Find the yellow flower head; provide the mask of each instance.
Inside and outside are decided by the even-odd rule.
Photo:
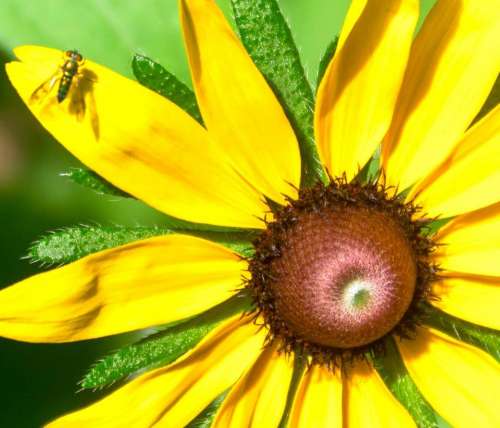
[[[420,3],[416,0],[353,0],[333,55],[319,86],[314,107],[305,103],[300,111],[310,122],[310,135],[298,124],[301,118],[283,106],[296,89],[270,86],[246,51],[212,0],[179,0],[181,19],[194,87],[202,120],[198,121],[168,99],[73,52],[66,52],[28,45],[14,50],[18,60],[7,65],[8,76],[23,100],[46,129],[77,158],[116,187],[167,214],[193,223],[246,230],[254,237],[252,254],[245,258],[225,245],[186,231],[141,240],[92,254],[65,266],[29,278],[0,292],[0,335],[29,342],[65,342],[95,338],[180,321],[178,329],[225,306],[234,308],[200,335],[197,345],[181,352],[166,365],[152,367],[98,403],[52,422],[49,427],[186,427],[212,402],[218,405],[211,427],[342,427],[437,426],[438,415],[453,426],[500,426],[496,397],[500,396],[498,290],[500,282],[500,107],[496,107],[471,126],[500,72],[500,5],[498,0],[439,0],[415,37]],[[236,8],[237,18],[246,12]]]

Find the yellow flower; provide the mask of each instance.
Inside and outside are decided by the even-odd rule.
[[[374,426],[413,426],[420,421],[392,394],[370,357],[345,363],[359,349],[377,355],[371,344],[393,336],[409,374],[430,406],[453,426],[500,426],[497,402],[500,394],[499,369],[491,355],[428,326],[412,326],[417,334],[403,341],[403,323],[414,304],[423,304],[430,292],[440,299],[430,303],[453,316],[492,329],[500,329],[498,308],[500,217],[499,191],[500,181],[500,109],[498,105],[473,127],[469,126],[484,102],[500,70],[498,50],[500,11],[498,1],[440,0],[414,39],[419,7],[417,0],[353,0],[336,51],[321,83],[315,107],[315,133],[319,155],[333,182],[299,191],[301,164],[298,142],[281,106],[212,0],[180,0],[181,16],[194,86],[205,128],[168,100],[90,60],[83,66],[96,78],[89,87],[94,112],[77,121],[68,111],[69,102],[30,103],[31,93],[59,66],[61,51],[28,45],[14,50],[19,60],[6,65],[10,80],[41,124],[81,161],[116,186],[161,211],[192,222],[262,230],[253,260],[244,260],[225,247],[197,237],[177,234],[152,238],[97,253],[70,264],[27,279],[0,292],[0,335],[30,342],[65,342],[101,337],[189,318],[229,299],[245,280],[260,314],[256,325],[256,313],[234,316],[221,323],[195,347],[173,363],[144,373],[96,404],[52,422],[51,427],[185,426],[225,390],[230,389],[213,422],[214,427],[277,427],[287,411],[289,427]],[[360,184],[354,178],[380,145],[385,184]],[[453,218],[431,238],[422,235],[414,204],[432,217]],[[311,364],[300,377],[287,409],[295,348]],[[383,185],[409,190],[404,204]],[[286,208],[274,208],[271,221],[267,200]],[[443,270],[435,281],[434,265]],[[341,363],[345,371],[333,370],[332,365]],[[323,300],[341,287],[342,293]]]

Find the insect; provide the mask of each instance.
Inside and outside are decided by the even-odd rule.
[[[66,99],[71,88],[72,84],[81,72],[81,68],[85,61],[82,55],[77,50],[68,50],[64,52],[64,62],[51,77],[42,83],[32,94],[30,100],[33,102],[39,101],[50,93],[57,82],[59,81],[59,84],[57,92],[57,101],[60,103]]]
[[[57,99],[59,103],[63,101],[67,96],[73,80],[75,76],[84,62],[84,58],[78,51],[74,50],[69,50],[65,52],[66,60],[61,68],[63,73],[62,77],[61,77],[57,95]]]
[[[30,98],[30,103],[37,103],[48,98],[48,97],[58,82],[57,93],[55,98],[49,98],[48,108],[56,99],[58,104],[61,104],[64,100],[69,99],[69,105],[68,112],[76,117],[81,122],[85,116],[86,108],[86,98],[89,105],[90,120],[93,132],[97,139],[99,135],[99,128],[93,89],[98,77],[91,71],[83,67],[85,62],[84,57],[76,50],[66,50],[63,55],[63,61],[53,74],[39,86],[35,89]]]

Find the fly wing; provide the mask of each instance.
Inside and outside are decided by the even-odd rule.
[[[86,109],[85,97],[85,93],[84,88],[81,81],[75,78],[70,91],[70,95],[69,110],[70,114],[75,115],[78,121],[84,120]]]
[[[59,79],[61,75],[61,71],[57,69],[57,71],[39,86],[35,90],[31,95],[29,102],[31,103],[35,103],[39,102],[45,98],[52,90]]]
[[[75,82],[72,86],[70,92],[70,97],[69,112],[75,116],[78,121],[89,120],[90,125],[96,141],[99,140],[99,120],[96,103],[94,95],[94,86],[97,82],[97,76],[89,70],[83,69],[75,78]]]

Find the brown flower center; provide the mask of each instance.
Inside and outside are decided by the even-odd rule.
[[[305,340],[329,347],[346,348],[361,346],[372,342],[389,332],[401,319],[412,301],[416,279],[416,264],[411,247],[400,225],[384,213],[366,207],[347,207],[302,215],[284,237],[281,257],[275,259],[270,266],[277,278],[271,285],[278,314],[294,333]]]
[[[436,268],[429,259],[435,243],[426,234],[425,229],[431,220],[422,218],[414,220],[418,209],[394,196],[389,196],[384,186],[378,183],[348,183],[343,179],[335,179],[327,186],[319,184],[310,189],[300,190],[298,200],[290,200],[287,206],[273,209],[274,219],[254,242],[255,255],[249,262],[250,277],[247,287],[253,297],[256,308],[268,327],[270,340],[281,339],[286,351],[304,350],[316,363],[335,365],[356,356],[363,356],[367,350],[375,350],[383,346],[385,335],[395,334],[401,337],[410,337],[421,317],[420,304],[428,299],[430,284],[435,278]]]

